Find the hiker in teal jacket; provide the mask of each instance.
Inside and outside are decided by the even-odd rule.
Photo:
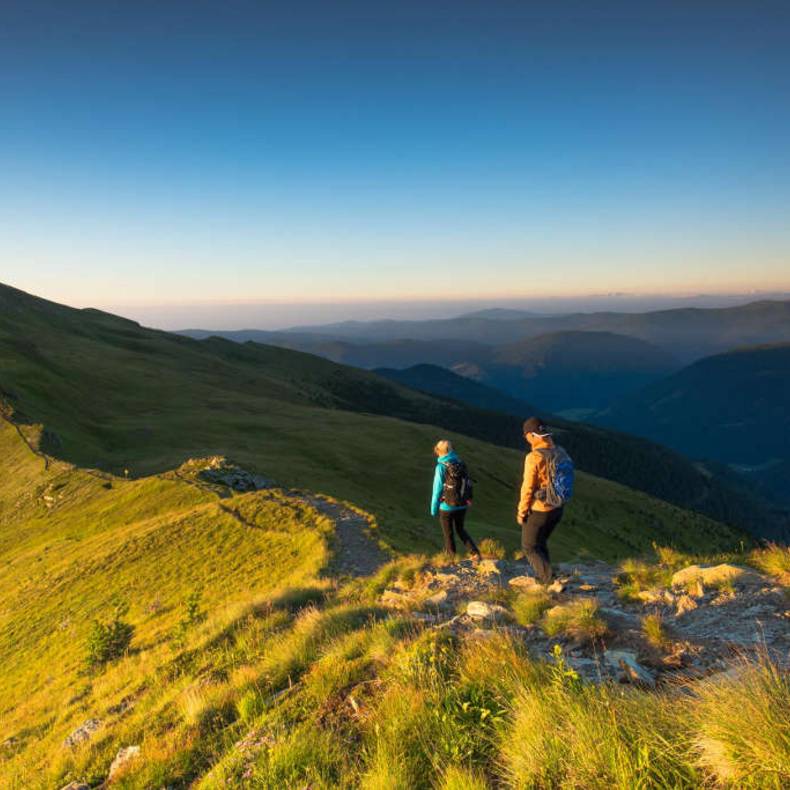
[[[445,550],[448,555],[456,556],[455,533],[464,544],[474,560],[480,560],[479,550],[465,529],[464,525],[468,504],[451,505],[444,501],[444,488],[448,464],[462,462],[448,440],[441,440],[435,446],[434,453],[437,457],[437,462],[434,477],[431,504],[431,515],[435,517],[438,513],[444,536]]]

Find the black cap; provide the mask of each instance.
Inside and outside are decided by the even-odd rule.
[[[533,416],[524,421],[523,428],[524,435],[530,433],[543,434],[550,433],[544,422],[540,418]]]

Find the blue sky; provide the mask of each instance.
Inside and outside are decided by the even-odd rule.
[[[3,2],[0,8],[0,281],[74,305],[139,307],[244,302],[291,303],[463,299],[603,293],[773,290],[790,288],[790,16],[785,3],[630,3],[432,2],[367,3],[167,2]]]

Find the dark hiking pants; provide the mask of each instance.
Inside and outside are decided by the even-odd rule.
[[[563,507],[546,512],[533,511],[522,526],[522,549],[540,583],[549,584],[552,577],[552,571],[547,543],[548,539],[563,516]]]
[[[471,554],[476,554],[480,552],[472,539],[465,529],[464,525],[466,514],[466,509],[452,511],[439,511],[439,519],[444,535],[445,551],[449,554],[456,554],[455,532]]]

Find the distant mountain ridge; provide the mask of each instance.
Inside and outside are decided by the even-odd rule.
[[[603,408],[613,400],[656,380],[679,367],[677,361],[658,347],[639,339],[609,332],[587,331],[566,331],[543,335],[496,348],[489,362],[482,364],[481,379],[508,393],[533,401],[543,408],[558,412],[568,409],[588,409]]]
[[[338,362],[368,369],[411,367],[418,364],[438,364],[548,410],[585,414],[600,410],[696,360],[738,346],[790,341],[790,301],[764,300],[734,307],[718,308],[681,308],[643,313],[581,313],[553,316],[525,315],[520,311],[494,308],[447,320],[350,322],[276,332],[249,330],[212,332],[208,330],[186,330],[182,333],[198,339],[216,335],[240,342],[252,340],[313,353]]]
[[[631,336],[655,344],[682,362],[688,362],[738,346],[777,342],[790,342],[790,300],[762,300],[734,307],[714,308],[678,308],[640,313],[600,312],[515,318],[511,312],[507,320],[493,318],[490,310],[455,318],[415,321],[353,321],[287,330],[286,334],[318,334],[324,337],[365,342],[376,342],[400,339],[425,340],[465,340],[492,345],[504,344],[559,331],[602,331]]]
[[[775,494],[790,504],[790,343],[741,348],[700,360],[678,372],[637,392],[598,415],[596,422],[657,440],[694,457],[710,458],[735,467],[768,485]]]

